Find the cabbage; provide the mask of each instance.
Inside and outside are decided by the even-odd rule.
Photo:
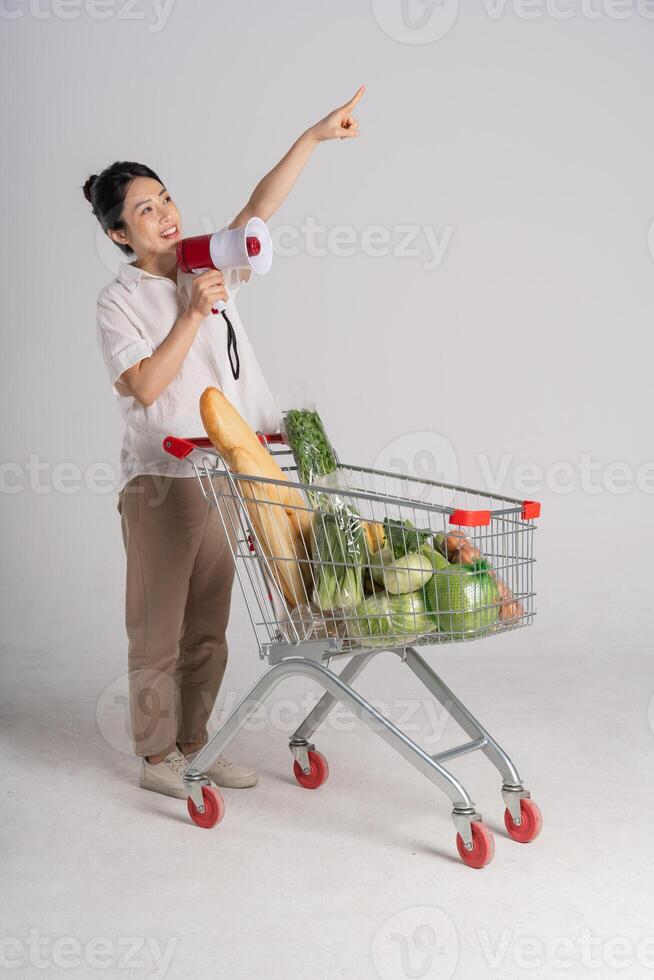
[[[413,592],[408,594],[393,595],[375,594],[366,599],[355,608],[352,619],[348,620],[349,636],[365,646],[378,646],[401,645],[417,638],[420,634],[429,632],[435,628],[426,608],[421,592]]]
[[[394,560],[393,551],[389,548],[383,548],[371,557],[371,574],[373,579],[377,584],[382,585],[388,593],[397,594],[411,593],[422,588],[433,575],[433,567],[427,556],[411,553]]]

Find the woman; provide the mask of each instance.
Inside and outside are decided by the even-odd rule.
[[[135,754],[141,758],[141,787],[184,799],[183,771],[208,739],[207,725],[225,670],[227,657],[226,632],[234,570],[230,548],[218,510],[206,502],[188,466],[163,453],[162,439],[167,433],[190,435],[202,431],[198,405],[201,392],[211,384],[221,388],[255,430],[274,431],[279,425],[279,412],[240,321],[233,297],[239,284],[235,275],[227,282],[221,271],[211,270],[195,276],[177,271],[176,245],[182,237],[181,219],[172,197],[155,172],[140,164],[117,162],[85,182],[84,193],[106,234],[132,261],[121,264],[117,277],[98,294],[98,336],[109,375],[125,419],[118,506],[127,561],[126,590],[130,715]],[[268,220],[285,199],[316,145],[323,140],[358,136],[358,125],[351,113],[365,91],[362,86],[351,100],[303,133],[276,167],[262,179],[230,227],[242,227],[253,215]],[[220,757],[206,773],[219,786],[244,787],[257,784],[256,771]],[[217,301],[224,300],[237,342],[241,374],[235,379],[228,361],[224,319],[210,315]]]

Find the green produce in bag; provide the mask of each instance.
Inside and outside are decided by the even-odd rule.
[[[334,506],[332,510],[321,508],[315,511],[313,530],[312,554],[315,579],[314,601],[324,612],[358,605],[363,599],[363,564],[366,552],[363,529],[359,515],[351,509],[341,506]]]
[[[422,634],[428,633],[434,629],[434,624],[428,612],[421,591],[398,595],[374,594],[359,604],[347,622],[349,636],[365,647],[382,647],[390,645],[400,645],[416,639]]]
[[[428,608],[441,632],[466,635],[473,635],[485,633],[498,621],[500,602],[499,590],[495,581],[489,571],[488,563],[482,559],[470,564],[458,565],[449,565],[446,570],[436,572],[425,587]]]
[[[294,409],[285,412],[284,416],[287,440],[292,451],[298,470],[299,481],[306,484],[318,482],[321,477],[334,471],[337,467],[336,456],[327,436],[318,411],[306,409]]]

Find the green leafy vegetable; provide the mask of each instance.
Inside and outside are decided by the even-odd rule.
[[[399,558],[407,554],[419,552],[422,544],[433,535],[431,531],[421,531],[415,528],[414,524],[409,520],[403,521],[387,518],[384,522],[387,544],[392,550],[395,558]]]
[[[322,476],[332,472],[337,468],[336,456],[325,432],[324,427],[319,415],[316,411],[295,409],[285,413],[286,434],[298,469],[299,482],[311,484]]]
[[[355,606],[363,600],[363,563],[365,552],[364,535],[360,518],[353,510],[341,508],[333,511],[322,509],[317,510],[314,517],[312,554],[314,561],[316,583],[314,599],[323,611]]]

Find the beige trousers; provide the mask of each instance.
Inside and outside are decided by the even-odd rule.
[[[225,670],[228,656],[226,637],[234,572],[233,558],[218,508],[207,503],[195,478],[163,477],[140,475],[131,480],[119,494],[118,505],[126,554],[126,592],[125,625],[127,630],[130,716],[134,749],[137,756],[168,754],[178,743],[207,742],[207,726]],[[234,513],[231,503],[218,497],[232,538],[230,513]]]

